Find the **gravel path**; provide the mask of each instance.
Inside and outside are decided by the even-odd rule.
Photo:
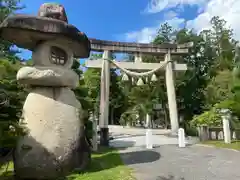
[[[213,148],[214,147],[206,147],[195,145],[189,146],[185,148],[179,148],[175,145],[163,145],[159,147],[152,150],[146,150],[145,148],[137,147],[131,147],[121,151],[121,155],[124,162],[132,168],[134,169],[135,175],[138,180],[240,180],[240,152],[230,150]]]

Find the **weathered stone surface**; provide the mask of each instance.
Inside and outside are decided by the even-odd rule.
[[[52,41],[47,41],[40,44],[36,47],[33,53],[33,61],[34,67],[24,67],[19,70],[17,74],[17,79],[20,83],[27,84],[34,86],[62,87],[66,87],[75,88],[78,84],[79,77],[75,72],[70,69],[73,63],[73,54],[72,50],[65,46],[60,43],[62,42],[57,40]],[[62,51],[59,56],[59,52],[52,52],[53,47],[61,50]]]
[[[95,39],[91,38],[90,41],[90,42],[94,44],[99,44],[100,46],[100,44],[116,46],[134,47],[140,47],[145,48],[143,47],[147,48],[156,47],[164,49],[168,48],[172,48],[173,49],[177,48],[177,44],[168,43],[164,43],[159,45],[157,45],[150,43],[141,43],[127,42],[111,41]]]
[[[150,43],[137,43],[123,42],[109,41],[96,39],[90,38],[91,45],[91,49],[95,51],[101,51],[108,50],[116,52],[138,53],[151,54],[157,54],[158,56],[162,54],[165,54],[169,51],[167,50],[171,50],[171,53],[176,55],[179,54],[184,54],[188,53],[188,48],[192,47],[193,44],[191,43],[179,44],[165,43],[158,45],[157,45]]]
[[[67,19],[66,14],[64,9],[61,5],[55,4],[46,4],[40,7],[39,16],[23,15],[18,15],[10,16],[4,20],[0,26],[0,36],[4,39],[8,41],[12,42],[22,48],[27,48],[25,49],[33,50],[37,46],[39,42],[51,40],[56,39],[61,39],[65,40],[66,45],[73,50],[74,56],[78,58],[85,58],[89,57],[90,51],[90,42],[85,34],[77,29],[76,27],[67,23]]]
[[[66,14],[65,9],[61,4],[55,3],[45,3],[41,5],[40,8],[38,12],[38,16],[41,17],[45,17],[57,19],[65,22],[68,22]]]
[[[75,168],[83,168],[82,165],[88,161],[83,161],[84,158],[89,157],[89,149],[83,149],[88,147],[84,138],[84,125],[82,119],[80,118],[82,111],[81,107],[74,94],[69,88],[55,88],[39,87],[34,89],[33,89],[26,99],[23,109],[23,115],[24,121],[29,132],[29,134],[21,139],[18,143],[15,155],[15,169],[17,177],[29,179],[55,179],[61,175],[65,175],[70,172]]]
[[[68,69],[66,69],[59,67],[46,67],[42,66],[36,67],[38,66],[34,67],[24,67],[19,70],[17,74],[17,79],[20,83],[27,84],[35,86],[64,87],[76,88],[78,84],[79,79],[76,73]]]
[[[32,56],[34,66],[57,67],[63,68],[67,69],[70,69],[73,63],[73,51],[67,46],[64,43],[61,39],[54,39],[56,40],[46,41],[38,44],[38,45],[34,50]],[[56,61],[56,56],[58,56],[57,60],[58,59],[59,61],[59,55],[60,57],[63,52],[65,54],[62,56],[66,56],[62,59],[64,62],[65,63],[55,62],[53,60],[53,54]],[[54,50],[56,48],[61,49],[62,53],[59,54],[58,52],[52,52],[53,48]]]

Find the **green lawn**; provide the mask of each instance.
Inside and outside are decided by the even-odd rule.
[[[221,148],[225,148],[237,150],[240,150],[240,141],[232,141],[232,143],[230,144],[225,144],[223,140],[219,141],[208,141],[201,143],[203,144],[215,146]]]
[[[132,175],[132,170],[123,164],[121,160],[120,156],[117,150],[106,148],[101,148],[99,152],[100,153],[93,154],[92,157],[92,161],[91,165],[87,171],[87,172],[79,174],[80,173],[74,173],[63,179],[68,180],[135,180],[135,179]],[[6,165],[0,168],[0,179],[3,180],[12,180],[13,178],[12,177],[13,165],[14,164],[10,163],[7,171]]]

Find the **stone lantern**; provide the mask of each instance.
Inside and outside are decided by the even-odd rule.
[[[90,51],[90,43],[86,35],[73,26],[68,23],[64,7],[58,4],[50,3],[45,3],[40,8],[38,16],[22,15],[16,15],[6,18],[0,27],[0,35],[3,39],[11,42],[22,48],[28,49],[33,52],[32,57],[34,65],[30,67],[25,66],[20,69],[17,74],[17,80],[21,83],[29,85],[30,91],[23,107],[22,115],[28,131],[27,135],[19,139],[14,154],[14,163],[15,175],[17,179],[55,179],[68,174],[75,169],[81,170],[87,165],[90,160],[90,148],[86,140],[84,130],[84,125],[82,117],[82,109],[80,104],[77,100],[72,89],[78,85],[78,76],[71,69],[73,62],[73,58],[85,58],[89,57]]]

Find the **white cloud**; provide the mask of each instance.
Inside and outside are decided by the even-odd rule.
[[[135,41],[141,43],[148,43],[154,40],[154,39],[161,24],[162,24],[166,21],[159,23],[159,25],[154,27],[146,27],[138,31],[129,32],[125,34],[125,37],[127,41]],[[178,27],[186,21],[184,19],[175,17],[167,21],[168,23],[175,29],[180,28]]]
[[[209,28],[210,26],[209,22],[212,17],[214,16],[218,16],[223,19],[227,21],[227,25],[231,27],[234,31],[234,37],[239,40],[240,40],[240,28],[239,24],[240,14],[240,0],[210,0],[203,10],[204,11],[195,18],[194,19],[187,22],[187,26],[190,28],[196,29],[198,31]]]
[[[164,15],[164,19],[170,19],[176,17],[177,17],[178,13],[174,11],[171,10],[171,11],[166,12]]]
[[[129,32],[125,34],[127,42],[128,41],[134,41],[142,43],[148,43],[152,41],[156,35],[157,31],[157,29],[153,27],[149,27],[144,28],[142,30],[138,31]]]
[[[144,12],[149,13],[157,13],[170,8],[174,8],[178,6],[187,5],[193,5],[202,6],[209,0],[150,0],[150,1],[147,6]]]
[[[186,21],[182,18],[178,18],[180,11],[170,11],[165,14],[166,21],[175,28],[178,28],[182,23],[186,22],[188,28],[192,28],[199,32],[204,29],[209,29],[210,25],[209,20],[214,16],[219,16],[227,21],[227,25],[231,27],[234,31],[234,37],[238,40],[240,40],[240,27],[239,23],[240,15],[240,0],[151,0],[147,7],[145,11],[149,13],[157,13],[167,9],[173,8],[178,9],[183,5],[197,5],[199,14],[191,20]],[[130,41],[144,42],[148,42],[152,41],[156,34],[156,32],[159,28],[159,25],[154,27],[146,27],[139,31],[131,32],[126,34],[126,39]],[[174,15],[174,18],[166,17],[169,15]],[[164,22],[159,23],[163,24]]]

